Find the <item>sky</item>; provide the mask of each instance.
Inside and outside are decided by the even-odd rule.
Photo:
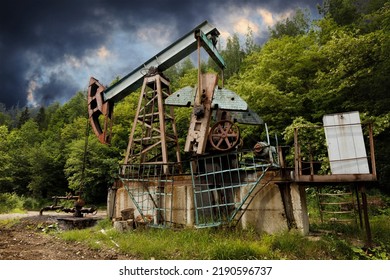
[[[220,31],[221,45],[229,37],[235,34],[243,38],[250,27],[256,42],[264,42],[268,34],[268,27],[272,27],[276,22],[290,16],[296,8],[310,9],[313,16],[316,12],[316,6],[321,0],[170,0],[127,0],[3,0],[0,10],[0,102],[8,108],[14,106],[23,107],[28,106],[32,107],[47,106],[55,102],[64,103],[78,92],[87,90],[89,79],[91,75],[107,86],[116,77],[123,77],[181,37],[206,20]]]

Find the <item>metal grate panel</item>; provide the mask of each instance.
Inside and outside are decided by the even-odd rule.
[[[149,226],[156,227],[169,227],[173,225],[172,216],[173,190],[173,177],[177,172],[179,166],[175,164],[129,164],[123,166],[120,174],[120,178],[134,205],[135,209],[135,218],[137,222],[145,223]]]
[[[192,163],[191,168],[194,195],[195,215],[195,222],[197,227],[212,227],[232,223],[238,215],[244,211],[247,207],[246,203],[250,203],[254,191],[266,173],[271,164],[267,162],[261,161],[254,156],[252,152],[246,153],[234,153],[205,157],[200,157]],[[249,190],[245,193],[242,191],[244,187]]]

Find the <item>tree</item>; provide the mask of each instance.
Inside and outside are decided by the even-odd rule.
[[[259,50],[259,46],[255,43],[254,38],[253,31],[248,25],[247,35],[246,33],[245,40],[245,53],[246,55],[250,54],[255,51],[257,51]]]
[[[103,202],[106,198],[108,187],[112,185],[118,169],[118,155],[113,153],[109,146],[100,143],[94,135],[89,136],[87,146],[85,140],[86,139],[75,140],[70,143],[68,147],[70,152],[65,165],[64,171],[69,184],[69,188],[75,192],[80,191],[82,192],[86,200],[94,202]]]
[[[240,45],[239,38],[237,34],[233,34],[233,36],[228,38],[227,40],[226,49],[222,50],[221,53],[222,56],[225,61],[226,65],[226,69],[224,71],[224,77],[225,79],[229,79],[231,77],[235,74],[237,74],[241,66],[241,64],[245,56],[245,52],[242,49]]]
[[[15,129],[11,131],[8,135],[7,140],[8,154],[11,159],[10,161],[11,167],[10,176],[13,178],[12,183],[12,190],[19,194],[26,194],[29,192],[27,187],[29,184],[31,179],[32,173],[31,165],[30,161],[31,153],[37,146],[41,142],[43,135],[39,133],[38,125],[34,121],[30,119],[22,125],[20,129]]]
[[[62,127],[65,125],[73,122],[73,120],[81,116],[86,118],[87,114],[87,105],[86,94],[82,92],[78,92],[67,102],[61,106],[58,104],[53,104],[53,107],[48,109],[50,117],[50,120],[48,126],[48,131],[58,133],[60,132]]]
[[[9,132],[7,126],[1,124],[0,129],[0,193],[7,192],[12,192],[12,185],[13,179],[11,175],[12,173],[12,166],[11,161],[12,159],[9,153],[9,149],[7,141],[7,139]]]
[[[386,76],[389,70],[389,53],[388,49],[390,37],[390,34],[380,30],[366,34],[360,35],[353,32],[338,30],[334,34],[331,40],[326,43],[321,49],[322,56],[327,57],[327,61],[324,65],[318,72],[316,81],[317,87],[313,91],[313,102],[320,104],[318,112],[348,110],[358,110],[362,112],[366,112],[372,115],[379,115],[386,111],[390,105],[390,101],[388,97],[388,91],[390,83]]]
[[[287,18],[283,20],[277,22],[273,28],[269,27],[270,38],[280,38],[284,36],[296,36],[304,34],[309,30],[310,22],[310,13],[306,10],[297,9],[294,14],[292,18]]]
[[[45,130],[46,129],[48,124],[47,119],[45,107],[40,107],[39,111],[36,117],[35,118],[36,123],[37,123],[40,130],[41,131]]]
[[[47,139],[30,151],[29,162],[31,173],[30,180],[28,186],[28,190],[31,191],[34,197],[47,198],[58,195],[64,195],[68,189],[68,185],[63,171],[65,160],[62,143],[55,141],[51,141],[51,139]]]
[[[0,125],[7,125],[5,126],[9,127],[11,123],[11,118],[7,111],[7,110],[4,104],[0,103]]]
[[[188,57],[166,70],[164,73],[169,79],[171,83],[171,89],[174,90],[178,88],[178,81],[184,76],[188,73],[196,69],[190,57]]]
[[[239,75],[228,81],[228,86],[242,97],[246,99],[250,108],[252,108],[276,131],[283,131],[285,127],[291,123],[292,119],[299,116],[303,116],[310,120],[314,109],[309,91],[309,89],[315,86],[316,73],[326,59],[318,54],[319,47],[316,43],[316,39],[314,34],[291,37],[284,36],[283,38],[269,40],[258,52],[254,52],[245,59],[241,68]]]
[[[322,6],[318,6],[319,13],[325,16],[330,17],[335,21],[338,25],[343,26],[349,25],[356,21],[359,16],[358,9],[358,2],[360,1],[354,0],[325,0]]]
[[[19,118],[17,127],[20,128],[24,124],[30,119],[30,115],[28,107],[25,107],[24,112],[23,110]]]

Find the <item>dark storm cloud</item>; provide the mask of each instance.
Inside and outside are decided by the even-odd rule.
[[[80,60],[103,42],[111,40],[116,32],[125,32],[131,38],[141,28],[156,27],[167,22],[171,24],[172,31],[169,40],[174,40],[214,14],[232,6],[254,6],[262,5],[276,11],[299,5],[309,4],[314,7],[313,1],[281,1],[261,0],[234,1],[219,0],[209,1],[195,0],[187,1],[177,0],[155,1],[61,0],[56,1],[50,0],[25,1],[19,0],[4,0],[0,12],[0,82],[1,86],[0,101],[8,107],[15,105],[24,106],[28,104],[28,94],[33,92],[35,105],[47,105],[55,101],[65,100],[79,90],[84,90],[76,79],[77,73],[66,73],[58,69],[59,65],[63,65],[70,56]],[[129,65],[130,69],[139,65]],[[84,64],[90,65],[91,61]]]
[[[91,42],[98,40],[105,34],[99,29],[94,28],[93,23],[97,21],[95,15],[96,11],[87,5],[90,1],[14,1],[4,1],[0,13],[0,59],[1,63],[0,80],[2,85],[0,101],[8,106],[18,104],[22,106],[26,105],[29,82],[26,76],[31,69],[42,67],[49,67],[61,61],[65,54],[80,56],[85,52]],[[55,89],[53,85],[58,85],[57,80],[49,76],[49,79],[38,93],[40,99],[49,103],[57,99],[60,94],[76,88],[63,85],[59,89]],[[107,26],[110,22],[103,14],[100,18]],[[54,92],[48,92],[49,87]]]

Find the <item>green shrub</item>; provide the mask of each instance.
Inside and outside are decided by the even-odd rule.
[[[52,202],[50,202],[46,199],[39,199],[31,197],[22,197],[23,203],[23,209],[28,210],[33,210],[37,211],[41,209],[43,207],[52,204]]]
[[[20,211],[24,209],[23,206],[24,202],[23,197],[19,197],[17,194],[13,193],[1,193],[0,196],[0,213],[8,213],[16,211]]]

